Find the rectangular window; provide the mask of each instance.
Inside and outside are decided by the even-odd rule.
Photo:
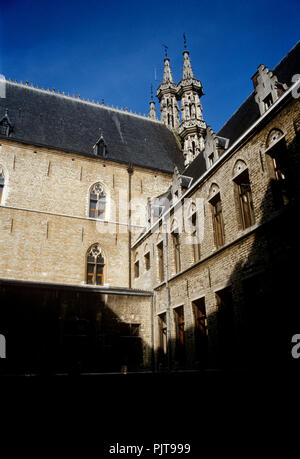
[[[175,351],[175,358],[179,363],[183,363],[185,359],[185,346],[184,325],[184,308],[185,307],[181,306],[174,309],[175,330],[176,334]]]
[[[199,241],[198,232],[198,226],[197,217],[197,213],[195,212],[192,216],[191,221],[193,230],[192,231],[192,238],[193,252],[194,262],[196,262],[200,260],[201,252],[200,248],[201,249]]]
[[[178,230],[172,233],[172,237],[174,253],[175,272],[177,273],[181,271],[181,265],[180,246],[179,235]]]
[[[90,284],[94,284],[94,263],[88,263],[87,268],[87,283]]]
[[[98,264],[96,266],[96,284],[99,285],[103,285],[104,272],[104,266],[99,264]]]
[[[96,211],[97,201],[97,197],[96,199],[92,198],[92,196],[91,195],[90,204],[90,209],[89,216],[92,218],[96,218],[97,210]]]
[[[224,244],[224,227],[222,211],[222,206],[219,192],[216,197],[215,196],[211,202],[212,207],[213,219],[214,236],[215,240],[215,244],[217,248],[223,246]]]
[[[201,367],[205,367],[207,365],[208,349],[208,342],[207,321],[205,301],[204,297],[193,301],[192,305],[193,307],[194,318],[195,326],[195,356],[196,360],[200,363]]]
[[[164,250],[163,243],[162,241],[157,245],[158,259],[158,267],[159,281],[162,282],[163,282],[165,278],[164,269]]]
[[[208,157],[209,167],[213,165],[214,161],[214,153],[211,153]]]
[[[218,349],[219,361],[221,365],[225,364],[230,362],[233,356],[234,346],[234,324],[233,305],[231,287],[227,287],[223,289],[216,292],[217,312],[217,322],[218,344]]]
[[[235,182],[237,189],[239,204],[239,208],[241,219],[242,226],[244,230],[245,229],[253,225],[255,221],[253,206],[252,195],[248,170],[243,171],[235,180]]]
[[[139,261],[136,261],[134,265],[134,272],[135,278],[138,278],[139,276]]]
[[[150,252],[147,252],[144,256],[145,264],[145,268],[147,272],[150,268]]]
[[[273,102],[272,95],[271,93],[263,100],[264,106],[265,111],[269,109],[271,106]]]
[[[100,196],[98,199],[97,195],[91,193],[90,198],[90,203],[89,216],[92,218],[104,219],[105,210],[106,200],[105,196]]]

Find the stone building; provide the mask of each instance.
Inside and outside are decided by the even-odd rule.
[[[194,77],[188,50],[183,50],[183,75],[178,85],[173,80],[169,58],[165,56],[163,80],[157,91],[162,121],[157,120],[154,100],[150,101],[149,117],[49,90],[39,89],[28,83],[5,81],[5,97],[0,99],[0,237],[1,249],[0,272],[0,332],[6,339],[7,356],[1,362],[3,372],[23,372],[118,371],[123,367],[131,371],[172,369],[235,368],[294,364],[291,354],[291,337],[300,332],[296,287],[299,248],[296,219],[299,207],[299,129],[300,123],[298,82],[300,47],[299,42],[272,71],[261,64],[252,78],[254,90],[217,134],[205,121],[200,98],[203,94],[202,83]]]

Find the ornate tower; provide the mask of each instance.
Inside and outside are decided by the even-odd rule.
[[[165,124],[172,129],[177,129],[180,123],[179,118],[179,110],[176,95],[176,91],[177,87],[173,80],[170,65],[170,61],[165,50],[164,68],[163,81],[160,85],[157,90],[157,96],[159,100],[160,104],[161,116],[161,121]]]
[[[204,139],[206,134],[206,124],[203,119],[200,98],[203,94],[202,84],[201,84],[200,80],[194,78],[193,72],[189,55],[189,52],[186,48],[186,41],[184,36],[184,49],[183,54],[184,58],[183,63],[183,74],[182,79],[177,86],[176,94],[181,103],[181,115],[182,121],[178,129],[178,132],[183,142],[183,152],[185,159],[185,165],[189,165],[197,155],[205,149]]]

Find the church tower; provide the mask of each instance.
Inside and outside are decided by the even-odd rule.
[[[157,96],[159,100],[160,104],[161,116],[161,121],[165,124],[172,129],[177,129],[180,123],[179,116],[179,109],[176,96],[176,91],[177,87],[173,80],[170,65],[170,60],[167,56],[165,53],[163,81],[160,85],[157,90]]]
[[[186,48],[186,41],[184,36],[184,49],[183,54],[184,58],[183,63],[183,74],[180,82],[177,86],[176,94],[178,99],[181,103],[181,117],[182,121],[178,129],[178,131],[183,143],[183,152],[185,159],[185,165],[190,164],[197,155],[204,150],[205,145],[204,140],[206,132],[206,124],[203,119],[200,98],[203,94],[202,83],[194,77],[188,50]]]

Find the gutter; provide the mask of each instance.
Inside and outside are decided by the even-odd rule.
[[[0,287],[4,287],[9,285],[13,286],[36,287],[44,289],[57,289],[86,292],[108,294],[122,295],[137,296],[153,296],[153,292],[147,291],[130,289],[124,288],[112,287],[94,286],[82,285],[70,284],[33,281],[13,279],[0,278]]]

